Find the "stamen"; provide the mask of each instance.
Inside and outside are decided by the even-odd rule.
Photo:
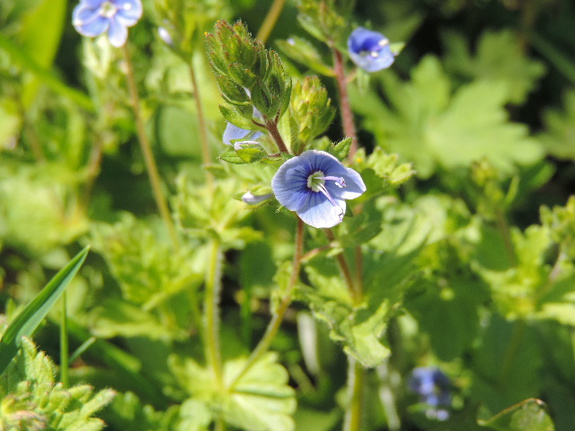
[[[343,177],[327,176],[323,176],[321,177],[317,177],[315,178],[320,179],[326,181],[334,181],[336,185],[340,188],[342,188],[346,187],[345,181]]]
[[[344,210],[334,201],[329,192],[326,188],[324,184],[318,184],[317,187],[321,193],[325,196],[332,205],[336,207],[340,210],[339,215],[340,221],[343,220]]]

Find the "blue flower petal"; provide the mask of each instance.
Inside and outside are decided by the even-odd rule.
[[[313,193],[310,197],[306,208],[297,212],[298,216],[307,224],[316,228],[330,228],[342,222],[343,216],[345,214],[346,204],[343,200],[335,200],[338,205],[338,208],[334,207],[321,193]]]
[[[393,64],[395,57],[390,48],[388,39],[383,34],[360,27],[353,31],[348,39],[348,48],[349,54],[353,62],[361,68],[369,72],[375,72],[389,67]]]
[[[127,27],[119,22],[113,17],[109,19],[110,26],[108,32],[108,38],[111,44],[115,47],[120,47],[124,45],[127,39],[128,33]]]
[[[81,0],[80,2],[80,6],[84,6],[89,8],[91,9],[95,9],[100,8],[105,1],[108,1],[106,0]]]
[[[128,27],[130,27],[136,24],[142,16],[143,10],[140,0],[116,0],[112,3],[114,3],[118,9],[115,17],[119,22]]]
[[[109,26],[109,20],[99,15],[99,10],[94,11],[81,6],[75,8],[73,15],[73,24],[75,28],[81,35],[89,37],[95,37],[105,32]]]
[[[243,129],[231,123],[228,123],[224,132],[222,139],[224,144],[229,145],[233,145],[235,141],[244,140],[255,140],[264,135],[259,131],[254,131]]]

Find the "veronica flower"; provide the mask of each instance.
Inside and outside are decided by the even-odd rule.
[[[344,167],[337,158],[323,151],[309,150],[285,162],[279,169],[272,180],[272,188],[276,197],[280,204],[292,211],[296,212],[303,222],[317,228],[327,228],[332,227],[342,222],[346,207],[345,200],[357,198],[366,191],[366,187],[361,177],[354,169]]]
[[[135,25],[141,17],[143,12],[141,0],[82,0],[75,8],[73,12],[73,24],[76,29],[82,36],[95,37],[107,32],[108,38],[111,44],[116,47],[120,47],[124,45],[127,39],[128,32],[127,28]]]
[[[390,67],[395,58],[389,44],[389,40],[381,33],[369,30],[359,27],[352,32],[348,39],[348,49],[350,57],[355,64],[368,72],[375,72]]]
[[[429,367],[419,367],[414,369],[409,383],[410,389],[419,395],[422,402],[428,405],[426,413],[428,417],[446,421],[449,417],[449,412],[447,409],[451,404],[451,398],[449,390],[450,386],[449,378],[437,368]]]

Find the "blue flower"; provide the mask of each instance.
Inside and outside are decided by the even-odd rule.
[[[366,188],[361,176],[353,169],[344,167],[334,156],[322,151],[310,150],[285,162],[279,169],[272,180],[272,188],[276,197],[280,204],[292,211],[296,212],[303,222],[317,228],[327,228],[332,227],[342,222],[346,207],[345,200],[357,198],[365,192]]]
[[[254,131],[243,129],[231,123],[228,123],[224,132],[222,140],[224,144],[229,145],[233,145],[236,149],[241,146],[241,144],[245,142],[254,141],[263,135],[263,133],[259,131]]]
[[[368,72],[375,72],[390,67],[394,61],[395,57],[389,45],[389,40],[383,34],[360,27],[353,31],[348,39],[348,49],[350,57],[355,64]]]
[[[448,377],[437,368],[429,367],[419,367],[413,370],[409,385],[411,390],[419,395],[422,402],[428,405],[427,416],[433,418],[440,420],[445,420],[449,418],[449,412],[445,409],[451,405],[451,398],[449,389],[451,385]]]
[[[136,24],[141,17],[143,12],[141,0],[82,0],[75,8],[73,12],[73,24],[76,29],[82,36],[95,37],[107,32],[110,43],[116,47],[120,47],[124,45],[127,39],[128,32],[127,28]]]

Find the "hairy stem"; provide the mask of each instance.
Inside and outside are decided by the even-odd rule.
[[[211,157],[207,132],[207,128],[203,106],[201,100],[200,90],[197,81],[195,69],[193,63],[193,59],[190,59],[189,68],[192,86],[198,119],[198,123],[200,132],[200,136],[202,153],[202,159],[204,167],[210,165],[211,161]],[[210,189],[213,189],[214,181],[212,173],[206,169],[205,172],[206,176],[206,180]]]
[[[265,43],[269,37],[278,19],[285,4],[285,0],[275,0],[271,7],[262,25],[257,34],[256,39],[260,40],[261,42]]]
[[[290,153],[282,138],[277,126],[277,122],[270,121],[266,121],[265,126],[268,131],[274,140],[277,146],[279,151],[283,153]]]
[[[353,138],[348,156],[351,160],[353,158],[358,148],[358,142],[356,129],[348,95],[344,61],[342,54],[334,45],[332,49],[334,61],[334,69],[339,93],[340,111],[343,127],[343,132],[346,137]]]
[[[291,277],[288,286],[277,310],[273,315],[272,319],[269,324],[264,335],[256,347],[251,354],[247,362],[242,370],[236,377],[229,387],[230,391],[234,387],[245,374],[268,350],[280,327],[286,312],[292,300],[292,292],[299,278],[304,245],[304,222],[298,217],[298,221],[296,233],[296,240],[292,271]]]
[[[160,214],[165,223],[175,248],[179,248],[179,241],[174,224],[171,218],[166,199],[162,188],[157,166],[149,140],[146,133],[140,107],[140,101],[135,80],[134,69],[127,44],[123,48],[127,70],[127,78],[129,90],[131,98],[131,102],[134,113],[138,138],[143,155],[152,189],[153,195]]]
[[[221,266],[223,257],[219,239],[214,239],[211,245],[209,261],[205,284],[204,305],[204,337],[206,361],[213,370],[215,378],[221,388],[223,379],[222,365],[219,336],[219,306],[221,287]]]

